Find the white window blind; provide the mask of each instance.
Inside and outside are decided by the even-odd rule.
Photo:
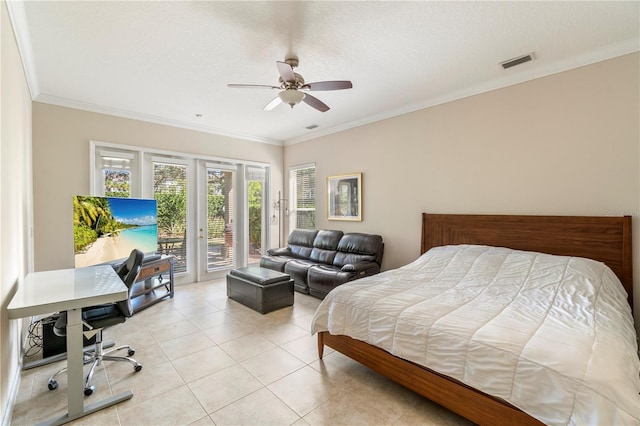
[[[316,209],[315,184],[315,165],[306,165],[290,169],[290,230],[295,229],[315,229],[316,223],[315,217]]]

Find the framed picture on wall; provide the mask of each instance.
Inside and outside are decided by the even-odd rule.
[[[327,192],[328,220],[362,221],[362,173],[356,173],[350,174],[327,177]]]

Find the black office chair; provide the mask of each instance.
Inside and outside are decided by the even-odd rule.
[[[93,363],[85,381],[84,390],[85,395],[90,396],[96,388],[90,384],[95,370],[103,361],[124,361],[133,364],[135,373],[143,369],[141,364],[130,356],[135,355],[135,350],[127,344],[105,352],[103,351],[102,338],[102,330],[109,326],[124,322],[129,317],[133,316],[133,311],[130,300],[132,287],[139,273],[144,255],[140,250],[134,249],[127,260],[119,266],[116,271],[129,290],[129,297],[125,300],[110,304],[82,308],[82,320],[84,324],[84,333],[87,338],[95,337],[95,349],[85,352],[85,364],[91,362]],[[66,336],[67,312],[62,312],[56,321],[53,330],[57,336]],[[50,377],[48,384],[50,390],[56,389],[58,385],[55,377],[67,371],[66,367]],[[109,355],[112,353],[126,348],[129,352],[127,357]]]

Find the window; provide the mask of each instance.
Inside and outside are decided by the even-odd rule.
[[[300,166],[290,169],[290,230],[295,229],[315,229],[316,223],[316,218],[315,213],[316,209],[315,190],[315,164]]]
[[[134,153],[104,149],[96,149],[96,170],[98,178],[95,182],[95,194],[102,196],[124,198],[136,197],[138,195],[136,189],[132,185],[137,178],[137,165],[136,156]]]

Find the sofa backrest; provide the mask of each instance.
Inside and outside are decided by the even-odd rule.
[[[311,252],[310,259],[316,262],[332,265],[334,260],[339,242],[344,235],[342,231],[334,230],[319,230],[313,242],[313,248]]]
[[[317,230],[295,229],[290,234],[288,238],[288,245],[293,255],[296,256],[307,259],[310,257],[314,241],[318,232]]]
[[[380,266],[381,264],[384,246],[381,236],[372,234],[354,233],[347,233],[341,238],[337,248],[337,252],[334,258],[333,265],[341,267],[347,264],[353,264],[363,262],[375,262]]]

